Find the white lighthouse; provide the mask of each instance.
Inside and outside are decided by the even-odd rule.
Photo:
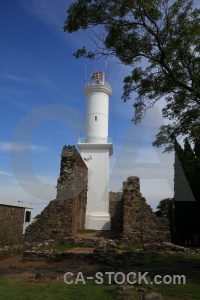
[[[109,200],[109,157],[113,152],[113,146],[108,137],[108,124],[109,102],[109,98],[112,93],[112,91],[104,73],[100,71],[98,71],[91,74],[90,81],[85,86],[84,92],[86,97],[86,123],[85,140],[79,140],[78,146],[82,157],[87,165],[89,173],[88,174],[88,189],[87,202],[86,225],[86,229],[106,230],[110,230]]]

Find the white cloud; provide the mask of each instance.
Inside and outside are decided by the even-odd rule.
[[[118,143],[118,153],[115,152],[111,160],[111,166],[110,189],[114,191],[120,190],[122,186],[122,181],[126,181],[128,176],[138,176],[140,179],[141,187],[141,191],[146,198],[148,204],[152,205],[154,209],[155,209],[161,199],[173,196],[173,186],[174,170],[173,166],[174,162],[174,153],[162,153],[163,149],[154,147],[151,144],[155,138],[155,135],[160,125],[163,125],[163,120],[157,108],[152,108],[144,118],[141,124],[135,126],[131,126],[124,131],[124,139],[121,148]]]
[[[14,81],[20,82],[23,81],[21,78],[8,74],[7,73],[4,77],[7,79]]]
[[[20,179],[13,176],[9,173],[2,170],[0,170],[0,175],[5,175],[6,173],[9,177],[1,185],[1,190],[0,199],[4,200],[13,201],[22,201],[25,203],[29,203],[34,205],[34,209],[33,213],[34,215],[39,214],[44,207],[48,205],[49,201],[50,201],[56,198],[56,187],[58,174],[50,175],[38,174],[36,175],[39,180],[40,181],[36,181],[34,176],[29,176],[28,174],[25,176],[21,176]]]
[[[13,184],[6,185],[8,184],[5,185],[1,185],[1,200],[14,201],[22,201],[22,202],[31,204],[34,206],[33,211],[33,216],[34,216],[41,213],[41,212],[48,204],[51,200],[53,200],[55,195],[48,195],[48,200],[41,199],[38,197],[37,201],[34,201],[33,203],[34,197],[32,196],[28,193],[21,187],[19,185]]]
[[[54,29],[63,37],[67,44],[69,47],[69,45],[76,50],[78,48],[83,47],[82,40],[87,46],[91,43],[90,47],[94,45],[87,32],[82,31],[84,30],[79,30],[78,32],[74,32],[73,35],[68,34],[64,34],[64,30],[63,30],[65,19],[66,21],[67,15],[66,11],[69,7],[75,0],[58,0],[60,1],[54,0],[18,0],[18,3],[22,6],[24,10],[41,20],[45,24],[52,27]]]
[[[37,152],[42,152],[48,150],[46,149],[48,148],[33,144],[30,145],[28,144],[13,143],[5,142],[0,142],[0,152],[10,152],[8,151],[20,152],[30,150]]]
[[[10,74],[4,74],[2,75],[1,76],[1,77],[7,80],[16,82],[21,83],[34,83],[35,81],[36,80],[32,80],[26,77],[27,78],[16,75]]]
[[[64,24],[64,16],[66,16],[66,12],[67,8],[71,1],[59,0],[60,1],[54,0],[28,0],[24,1],[22,0],[18,0],[19,4],[27,11],[33,15],[37,17],[43,22],[46,24],[52,24],[61,30]]]
[[[4,170],[0,170],[0,175],[7,176],[13,176],[13,174],[5,171]]]
[[[173,192],[170,188],[168,183],[167,180],[161,179],[154,180],[148,179],[143,179],[141,180],[140,181],[141,191],[147,202],[153,209],[155,211],[158,204],[159,204],[160,200],[167,198],[172,198],[173,196]],[[156,190],[156,194],[155,192]]]

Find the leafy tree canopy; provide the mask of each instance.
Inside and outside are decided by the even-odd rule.
[[[124,90],[122,98],[125,102],[131,98],[131,93],[136,92],[137,96],[134,101],[135,115],[133,120],[136,124],[140,122],[146,110],[163,97],[167,100],[162,112],[164,117],[172,121],[166,126],[161,126],[153,146],[165,145],[167,150],[172,149],[175,137],[187,136],[191,140],[200,135],[200,56],[200,9],[193,9],[193,1],[187,0],[105,0],[78,0],[69,6],[68,13],[64,28],[68,33],[89,29],[94,33],[94,39],[95,51],[87,50],[85,46],[74,54],[77,58],[81,56],[91,59],[114,56],[122,63],[133,68],[131,74],[124,78]]]
[[[167,198],[165,199],[164,199],[160,201],[158,206],[157,207],[158,210],[154,213],[159,217],[162,217],[169,218],[170,207],[172,206],[173,209],[173,202],[174,202],[172,198]]]

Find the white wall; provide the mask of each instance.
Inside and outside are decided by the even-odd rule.
[[[87,165],[89,170],[88,179],[88,194],[87,213],[94,212],[108,212],[108,199],[109,197],[108,193],[109,175],[109,149],[91,149],[85,150],[81,151],[81,157],[86,158],[86,159],[90,157],[92,158],[85,162]]]
[[[105,86],[99,86],[95,85],[97,86],[90,86],[86,87],[85,91],[86,97],[86,132],[85,134],[86,138],[86,142],[90,143],[95,142],[103,142],[103,138],[105,143],[108,137],[108,124],[109,102],[109,95],[111,94],[111,90],[109,87]]]

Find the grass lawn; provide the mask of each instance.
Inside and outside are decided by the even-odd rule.
[[[115,298],[114,293],[105,291],[105,285],[98,285],[91,281],[89,281],[85,284],[76,284],[68,285],[64,283],[56,282],[49,283],[35,282],[36,283],[28,282],[20,282],[15,280],[0,278],[0,299],[3,300],[49,300],[78,300],[76,299],[85,300],[105,300],[114,300]]]
[[[152,287],[156,289],[161,294],[169,297],[169,299],[185,299],[189,300],[191,299],[200,300],[200,255],[193,255],[180,254],[176,255],[159,255],[152,257],[143,257],[136,268],[142,272],[149,272],[150,278],[154,280],[154,276],[158,275],[162,275],[162,279],[165,275],[185,275],[186,279],[186,284],[166,284],[162,283],[158,285],[153,284]]]
[[[162,283],[158,285],[152,284],[147,285],[145,284],[135,286],[133,292],[130,294],[136,299],[140,299],[141,293],[141,289],[145,292],[149,293],[152,289],[163,295],[164,299],[171,300],[200,300],[200,255],[188,255],[184,254],[172,255],[138,255],[133,265],[130,264],[130,271],[136,270],[142,274],[147,272],[152,282],[157,274],[163,277],[166,275],[185,275],[186,279],[186,284],[166,284]],[[22,277],[14,279],[10,279],[5,277],[0,277],[0,300],[44,300],[42,299],[53,300],[61,299],[70,300],[89,300],[112,300],[116,299],[116,291],[106,291],[105,288],[108,284],[99,285],[90,280],[83,284],[82,283],[67,285],[64,281],[46,280],[48,279],[36,281],[27,277]],[[119,271],[117,266],[112,266],[116,273]],[[76,272],[79,270],[81,266],[78,266]],[[87,269],[90,267],[88,264]]]

